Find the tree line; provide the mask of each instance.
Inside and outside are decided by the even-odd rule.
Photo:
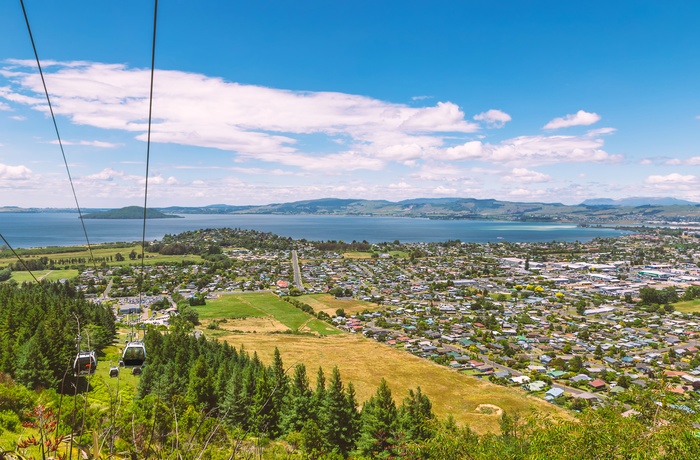
[[[42,282],[18,286],[14,283],[0,284],[0,371],[13,377],[19,382],[31,389],[40,387],[58,389],[77,352],[76,341],[79,323],[81,327],[81,344],[86,350],[89,343],[92,349],[98,349],[112,342],[115,332],[114,316],[110,308],[87,301],[68,283],[54,283]]]
[[[154,418],[155,441],[164,445],[173,445],[173,409],[203,414],[222,424],[220,436],[225,438],[225,433],[249,436],[260,436],[270,439],[290,439],[312,455],[329,454],[345,457],[354,451],[370,455],[393,445],[398,432],[415,440],[428,435],[428,422],[433,418],[431,401],[417,387],[397,408],[386,380],[382,381],[373,397],[360,409],[352,383],[345,385],[337,368],[333,368],[329,377],[319,367],[313,389],[304,364],[296,364],[293,369],[285,368],[277,348],[271,365],[265,365],[254,352],[251,356],[243,347],[236,349],[227,344],[195,337],[184,327],[176,326],[166,335],[150,329],[144,338],[149,354],[149,363],[144,369],[138,388],[138,399],[149,402],[145,406],[157,411],[161,404],[163,413],[145,415]],[[125,429],[122,434],[129,445],[139,442]]]

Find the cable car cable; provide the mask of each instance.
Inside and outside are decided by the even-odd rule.
[[[143,218],[141,250],[141,267],[139,279],[139,309],[143,308],[143,284],[145,269],[145,244],[147,213],[148,183],[149,176],[150,154],[152,123],[153,94],[154,82],[157,27],[158,0],[154,0],[153,31],[151,53],[151,65],[150,80],[149,103],[146,158],[145,181],[144,195]],[[132,326],[132,334],[133,332],[133,324]]]
[[[29,273],[31,276],[44,291],[48,296],[48,293],[44,288],[42,284],[39,281],[34,274],[28,267],[24,261],[19,255],[12,247],[2,234],[0,232],[0,237],[3,241],[5,244],[10,250]]]
[[[67,160],[57,124],[56,118],[53,109],[44,76],[37,50],[31,29],[25,6],[23,0],[20,0],[27,28],[35,57],[42,83],[55,130],[61,152],[75,202],[83,230],[94,269],[97,270],[96,264],[83,218],[81,207],[80,207]]]

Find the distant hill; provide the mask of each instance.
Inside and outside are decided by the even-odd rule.
[[[631,206],[635,207],[640,206],[670,206],[695,205],[696,203],[669,197],[628,197],[630,198],[618,199],[603,198],[593,199],[588,199],[581,203],[581,206]]]
[[[137,206],[130,206],[114,210],[94,212],[87,214],[82,217],[85,219],[143,219],[144,215],[144,208]],[[180,216],[164,213],[154,209],[147,209],[146,214],[147,219],[179,218],[182,218]]]
[[[672,198],[631,198],[618,200],[606,199],[587,200],[579,205],[565,205],[561,203],[527,202],[515,202],[485,199],[447,197],[443,198],[418,198],[399,201],[328,198],[262,205],[237,206],[224,204],[215,204],[199,207],[182,207],[148,208],[148,219],[181,217],[173,214],[210,214],[223,215],[246,214],[363,216],[392,217],[410,217],[436,219],[481,219],[511,221],[529,221],[571,223],[585,225],[609,224],[618,225],[680,221],[687,222],[700,222],[700,204]],[[134,206],[115,210],[91,209],[85,219],[143,219],[143,208]],[[75,209],[11,208],[12,212],[75,212]]]
[[[573,223],[586,225],[607,224],[633,224],[649,222],[684,220],[689,221],[700,221],[700,206],[686,201],[669,198],[634,198],[622,200],[601,199],[588,200],[580,205],[565,205],[560,203],[514,202],[486,199],[448,197],[444,198],[418,198],[399,201],[327,198],[256,206],[234,206],[219,204],[200,207],[180,207],[158,208],[162,212],[184,214],[219,214],[336,215],[394,217],[413,217],[437,219],[479,219]],[[660,205],[650,204],[656,201],[673,204]],[[644,203],[635,206],[626,203]]]
[[[243,212],[256,206],[238,206],[222,204],[214,204],[200,207],[188,207],[174,206],[163,208],[156,208],[161,211],[170,214],[229,214]]]

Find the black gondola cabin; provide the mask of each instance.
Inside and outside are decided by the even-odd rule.
[[[124,349],[121,362],[125,367],[129,367],[142,366],[146,359],[146,350],[145,346],[142,342],[138,341],[129,342]]]
[[[78,353],[75,359],[73,366],[75,376],[81,376],[90,375],[94,373],[96,369],[97,365],[97,361],[96,356],[94,351],[84,351]]]

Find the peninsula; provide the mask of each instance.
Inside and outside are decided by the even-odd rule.
[[[84,219],[143,219],[144,215],[144,208],[137,206],[131,206],[113,210],[93,212],[83,216]],[[181,218],[182,216],[171,214],[166,214],[154,209],[147,209],[146,216],[147,219]]]

